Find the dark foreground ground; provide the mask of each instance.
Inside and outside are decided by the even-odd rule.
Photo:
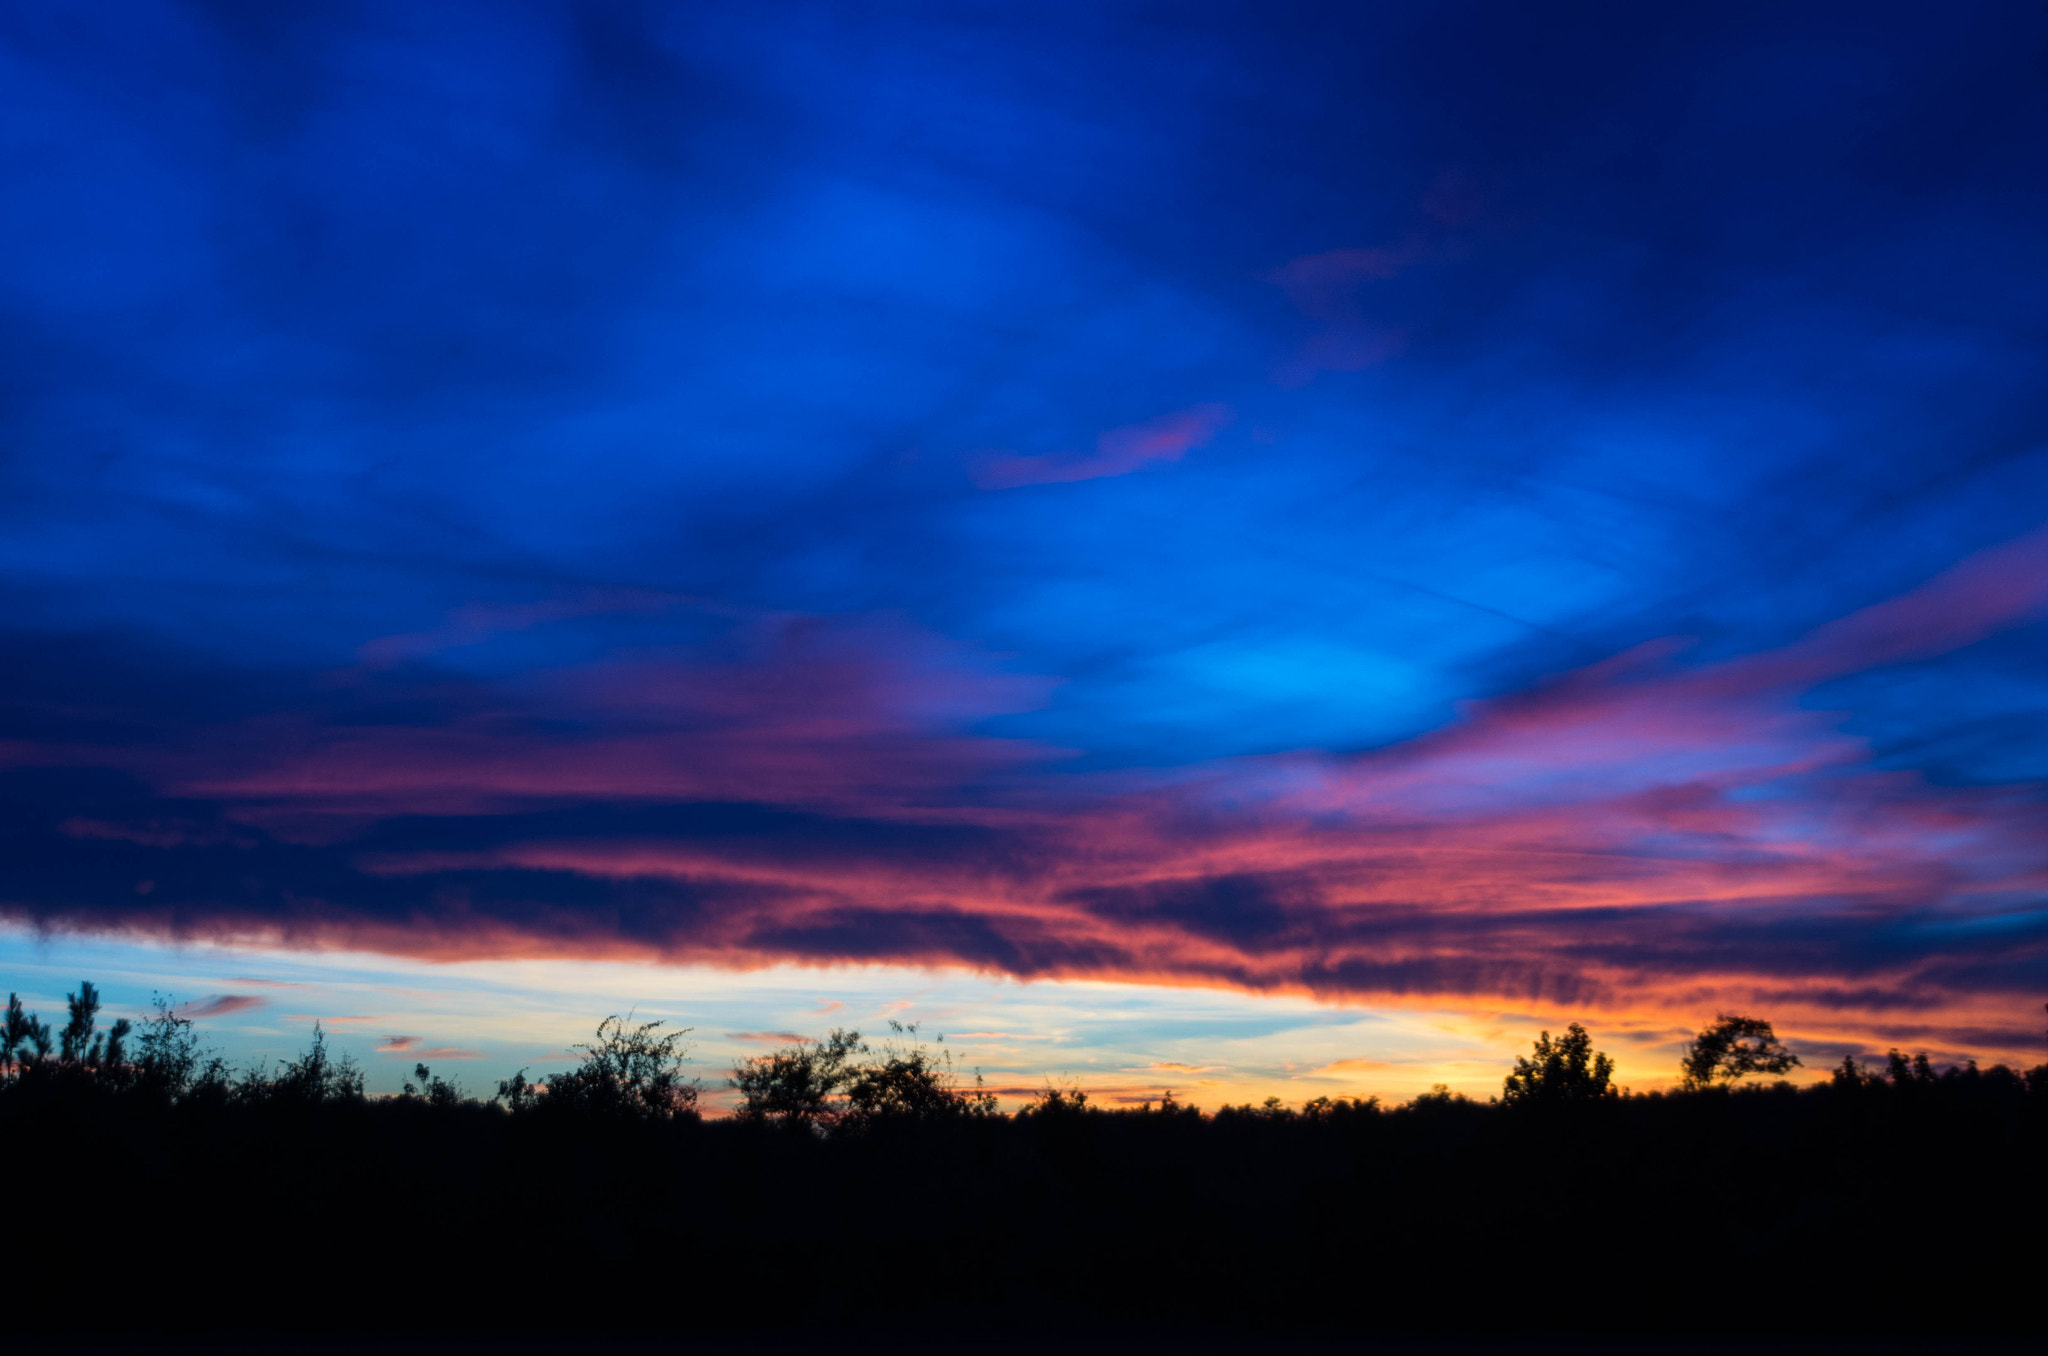
[[[1443,1100],[1394,1109],[1339,1105],[1318,1115],[1052,1108],[1021,1116],[882,1119],[826,1138],[810,1130],[396,1100],[170,1102],[57,1079],[0,1095],[9,1330],[95,1334],[113,1350],[152,1333],[149,1350],[291,1349],[358,1350],[452,1350],[564,1350],[606,1332],[646,1350],[1221,1350],[1273,1344],[1396,1352],[2008,1350],[2048,1328],[2048,1081],[1970,1074],[1936,1080],[1503,1107]]]
[[[1338,1328],[1221,1330],[1111,1327],[1105,1330],[1004,1337],[969,1328],[920,1339],[848,1335],[831,1329],[738,1335],[707,1328],[633,1335],[633,1349],[650,1353],[687,1352],[739,1346],[760,1356],[804,1356],[825,1351],[857,1356],[896,1352],[911,1356],[969,1350],[989,1356],[1035,1356],[1050,1349],[1081,1356],[1129,1356],[1133,1352],[1170,1351],[1179,1356],[1234,1356],[1267,1348],[1383,1356],[1650,1356],[1904,1356],[2002,1356],[2039,1351],[2039,1340],[2027,1337],[1779,1338],[1767,1335],[1679,1336],[1652,1333],[1603,1336],[1551,1336],[1429,1337]],[[274,1352],[307,1353],[311,1356],[498,1356],[538,1356],[542,1353],[616,1348],[617,1336],[600,1332],[419,1334],[410,1332],[315,1335],[277,1332],[212,1334],[165,1339],[128,1334],[66,1338],[65,1350],[78,1356],[144,1350],[169,1356],[266,1356]]]

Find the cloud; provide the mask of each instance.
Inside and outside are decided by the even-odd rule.
[[[1304,316],[1325,320],[1344,320],[1355,314],[1357,289],[1361,283],[1389,279],[1419,261],[1423,254],[1416,245],[1391,248],[1345,248],[1296,257],[1270,275]]]
[[[770,663],[692,670],[606,660],[544,685],[564,697],[554,727],[477,730],[461,747],[395,726],[374,742],[350,725],[284,750],[258,746],[235,774],[167,773],[184,795],[169,802],[132,775],[29,764],[0,772],[16,843],[0,873],[6,911],[42,925],[398,952],[422,957],[590,956],[722,964],[933,964],[1032,978],[1107,978],[1307,993],[1333,1000],[1442,997],[1691,1019],[1720,1007],[1765,1005],[1782,1024],[1870,1039],[1910,1024],[1957,1033],[1999,1031],[2048,974],[2048,812],[2031,786],[1943,786],[1877,764],[1870,746],[1806,700],[1817,684],[1977,642],[2038,617],[2048,596],[2048,537],[2036,532],[1775,648],[1698,662],[1683,640],[1647,644],[1479,703],[1421,736],[1360,753],[1303,749],[1172,770],[1070,770],[906,711],[890,684],[955,697],[959,721],[1011,691],[976,667],[951,675],[913,653],[891,657],[860,627],[769,644]],[[328,836],[79,837],[73,822],[291,823],[304,811],[338,824]],[[633,760],[580,780],[549,752],[631,745]],[[145,900],[121,887],[141,874],[159,883]],[[742,753],[755,735],[768,755],[750,765]]]
[[[1407,343],[1402,329],[1369,318],[1358,296],[1363,284],[1389,279],[1422,260],[1425,252],[1418,243],[1392,248],[1348,248],[1297,257],[1270,275],[1304,317],[1318,322],[1318,328],[1274,377],[1282,387],[1301,387],[1322,371],[1360,371],[1398,355]]]
[[[725,1032],[726,1039],[745,1044],[787,1046],[805,1043],[809,1038],[797,1033],[778,1032]]]
[[[484,1058],[480,1052],[454,1047],[426,1047],[421,1044],[422,1038],[415,1036],[387,1036],[384,1043],[374,1048],[377,1054],[401,1054],[422,1062],[430,1059],[449,1060],[474,1060]]]
[[[1061,756],[1058,750],[958,733],[959,727],[990,714],[1028,710],[1044,703],[1051,682],[1008,672],[895,618],[786,618],[759,623],[733,636],[719,655],[646,651],[519,680],[489,695],[482,708],[430,725],[359,719],[323,724],[301,718],[263,719],[243,731],[235,753],[191,767],[175,789],[181,795],[240,802],[242,820],[262,824],[323,813],[353,820],[402,812],[441,814],[563,800],[743,801],[875,809],[948,795],[965,779],[998,778]],[[580,712],[569,729],[550,713]]]
[[[368,640],[358,650],[358,659],[365,668],[373,670],[426,657],[451,648],[479,644],[501,634],[520,631],[555,621],[619,613],[660,613],[691,601],[681,596],[645,590],[607,589],[580,591],[533,603],[511,604],[470,604],[455,610],[443,626],[432,631],[391,635]]]
[[[991,454],[981,459],[975,469],[976,483],[984,489],[1007,489],[1033,485],[1067,483],[1126,475],[1159,461],[1178,461],[1190,450],[1206,443],[1232,420],[1230,408],[1219,404],[1203,404],[1140,424],[1113,429],[1099,436],[1094,456],[1018,456]]]
[[[1311,1071],[1315,1075],[1345,1075],[1383,1072],[1400,1066],[1390,1062],[1360,1058],[1334,1060]]]
[[[197,1019],[224,1016],[262,1006],[267,1001],[257,995],[221,994],[179,1006],[179,1016],[189,1019]]]

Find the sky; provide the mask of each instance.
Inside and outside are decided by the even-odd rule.
[[[787,1036],[914,1021],[1012,1097],[1066,1078],[1107,1098],[1410,1095],[1438,1082],[1485,1096],[1534,1031],[1584,1020],[1637,1088],[1671,1084],[1679,1042],[1722,1010],[1766,1016],[1815,1072],[1896,1045],[1949,1059],[2039,1063],[2048,972],[2048,181],[2048,13],[2035,5],[1004,4],[46,3],[0,14],[0,982],[46,1010],[87,977],[131,1016],[167,992],[238,1058],[290,1054],[319,1017],[385,1092],[427,1054],[470,1082],[564,1066],[597,1018],[624,1008],[692,1027],[704,1077]]]

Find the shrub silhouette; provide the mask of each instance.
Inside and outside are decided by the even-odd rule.
[[[1554,1042],[1547,1030],[1534,1043],[1533,1058],[1516,1057],[1515,1070],[1506,1077],[1502,1101],[1512,1104],[1542,1104],[1593,1100],[1614,1095],[1612,1081],[1613,1061],[1607,1054],[1592,1051],[1590,1035],[1581,1024],[1574,1022]]]
[[[522,1071],[514,1078],[528,1090],[523,1105],[557,1111],[646,1120],[663,1120],[694,1115],[700,1087],[683,1073],[689,1029],[661,1034],[661,1020],[630,1027],[616,1014],[601,1021],[592,1044],[575,1046],[586,1053],[577,1068],[547,1077],[544,1096],[533,1100]],[[501,1095],[508,1094],[509,1085],[501,1085]]]
[[[823,1040],[800,1042],[737,1064],[729,1081],[742,1097],[734,1115],[742,1121],[822,1129],[835,1124],[842,1110],[841,1094],[856,1075],[855,1057],[865,1050],[858,1032],[835,1028]]]
[[[362,1072],[349,1054],[336,1059],[328,1054],[328,1032],[313,1021],[313,1041],[301,1056],[284,1062],[271,1080],[250,1079],[251,1088],[274,1100],[314,1106],[362,1100]]]
[[[232,1078],[224,1060],[208,1053],[191,1019],[178,1016],[173,999],[160,993],[152,997],[154,1016],[144,1019],[137,1037],[132,1079],[139,1090],[161,1101],[176,1101],[196,1096],[223,1099],[231,1089]]]
[[[886,1042],[878,1053],[877,1060],[856,1067],[846,1087],[842,1122],[854,1126],[894,1120],[923,1121],[993,1115],[997,1110],[997,1099],[978,1085],[972,1092],[961,1089],[953,1071],[950,1052],[933,1053],[925,1044]],[[891,1030],[899,1036],[915,1037],[918,1027],[891,1021]]]
[[[1723,1012],[1686,1047],[1680,1064],[1683,1086],[1695,1091],[1721,1084],[1729,1084],[1752,1074],[1782,1076],[1801,1063],[1776,1037],[1769,1021]]]
[[[471,1100],[463,1095],[458,1081],[432,1075],[428,1066],[422,1062],[415,1065],[414,1076],[418,1081],[406,1080],[402,1085],[404,1098],[417,1100],[436,1108],[446,1108],[461,1105]]]
[[[804,1041],[740,1063],[729,1081],[742,1097],[734,1115],[741,1121],[827,1129],[853,1129],[886,1121],[913,1121],[996,1114],[997,1099],[978,1085],[972,1092],[960,1088],[948,1051],[935,1052],[921,1042],[886,1041],[879,1050],[863,1041],[857,1031],[835,1029],[823,1041]],[[915,1037],[918,1027],[893,1021],[889,1024],[896,1037]]]
[[[1019,1110],[1017,1116],[1056,1119],[1084,1116],[1089,1110],[1088,1097],[1085,1091],[1071,1084],[1049,1082],[1029,1104]]]

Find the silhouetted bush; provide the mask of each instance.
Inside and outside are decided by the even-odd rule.
[[[601,1021],[592,1044],[573,1047],[585,1052],[583,1060],[572,1070],[550,1076],[537,1090],[524,1082],[523,1071],[501,1087],[501,1094],[515,1110],[544,1110],[555,1113],[653,1120],[695,1115],[699,1086],[685,1074],[687,1030],[662,1034],[660,1020],[631,1027],[615,1014]]]

